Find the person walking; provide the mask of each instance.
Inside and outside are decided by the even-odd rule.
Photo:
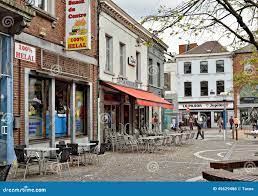
[[[191,115],[189,119],[189,124],[190,130],[193,130],[193,119]]]
[[[219,127],[219,132],[223,131],[222,130],[223,124],[222,116],[221,118],[220,116],[217,122],[217,126]]]
[[[234,119],[233,121],[233,116],[231,116],[230,120],[229,118],[230,127],[231,131],[233,129]]]
[[[204,138],[204,132],[200,130],[202,129],[201,126],[197,121],[196,119],[195,121],[195,126],[197,127],[198,133],[197,131],[196,141],[199,137],[199,134],[202,138],[203,140]]]

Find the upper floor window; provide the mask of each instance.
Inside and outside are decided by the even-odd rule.
[[[161,70],[160,63],[157,63],[157,87],[160,87],[161,85]]]
[[[113,52],[112,41],[112,37],[111,37],[107,35],[106,35],[105,39],[106,37],[106,63],[105,70],[111,72],[113,71],[112,68]]]
[[[200,63],[200,73],[208,73],[208,61],[203,61],[201,62]]]
[[[201,89],[201,96],[208,96],[208,81],[203,81],[200,83]]]
[[[149,82],[149,84],[153,85],[153,71],[152,73],[153,65],[153,61],[150,57],[148,64],[149,62],[148,68]]]
[[[166,91],[170,91],[171,89],[171,74],[169,73],[164,73],[164,88]]]
[[[192,83],[190,82],[186,82],[185,81],[184,86],[185,97],[191,97],[192,95]]]
[[[141,80],[141,54],[138,52],[136,52],[136,80],[139,81]]]
[[[120,42],[119,46],[120,56],[120,75],[125,76],[126,74],[126,53],[125,44],[124,44]]]
[[[184,65],[184,74],[191,74],[192,72],[191,66],[191,62],[185,62]]]
[[[216,62],[216,72],[219,73],[223,73],[224,71],[224,60],[219,60],[217,61]]]
[[[55,10],[54,12],[55,4],[55,0],[34,0],[34,6],[39,8],[40,9],[50,13],[54,15]]]
[[[219,95],[223,92],[225,92],[225,88],[224,81],[218,81],[216,82],[217,90],[217,95]]]

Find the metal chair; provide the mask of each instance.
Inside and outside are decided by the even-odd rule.
[[[70,153],[71,163],[73,164],[75,160],[77,162],[77,166],[79,167],[81,162],[82,162],[82,155],[79,151],[79,147],[78,144],[72,144],[68,143],[67,146],[68,147],[71,149]]]
[[[69,163],[70,159],[71,148],[64,148],[60,151],[62,152],[57,156],[57,160],[56,161],[52,160],[48,160],[45,165],[45,174],[47,173],[48,169],[49,166],[52,173],[53,172],[59,173],[60,176],[62,176],[61,171],[63,168],[63,166],[67,166],[70,176],[71,174]]]
[[[14,176],[16,177],[17,173],[19,168],[23,168],[25,169],[23,177],[24,181],[25,180],[27,172],[29,173],[29,167],[32,166],[37,165],[39,166],[39,170],[40,172],[40,168],[39,157],[35,156],[27,156],[25,151],[24,148],[14,148],[17,159],[17,163],[15,172]]]

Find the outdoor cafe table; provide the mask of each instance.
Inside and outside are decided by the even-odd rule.
[[[45,160],[44,154],[50,152],[56,151],[60,149],[59,148],[43,147],[30,147],[23,149],[28,152],[34,152],[39,153],[39,172],[41,176],[42,173],[42,168],[44,168]]]
[[[153,148],[155,144],[155,140],[160,139],[164,139],[164,136],[147,136],[149,137],[144,137],[138,138],[142,140],[143,140],[146,145],[146,150],[143,152],[149,151],[147,152],[151,152],[150,147],[152,146]]]

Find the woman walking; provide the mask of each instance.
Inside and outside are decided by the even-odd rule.
[[[221,118],[220,116],[217,122],[217,124],[219,128],[219,132],[223,131],[222,130],[223,124],[222,116]]]

